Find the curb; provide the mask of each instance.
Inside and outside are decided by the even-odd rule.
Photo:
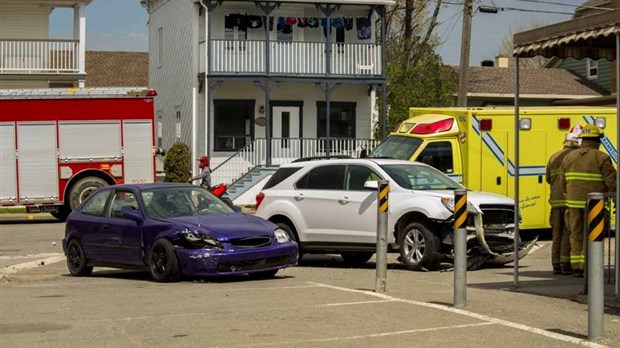
[[[34,214],[22,213],[7,213],[5,214],[0,214],[0,222],[9,221],[18,221],[41,220],[51,220],[56,221],[58,220],[48,213],[38,213]]]
[[[58,253],[57,255],[50,257],[26,262],[18,264],[5,267],[0,270],[0,281],[2,282],[11,280],[10,276],[17,273],[21,271],[35,268],[47,265],[52,264],[65,260],[64,254]]]

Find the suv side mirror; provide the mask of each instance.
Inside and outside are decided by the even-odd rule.
[[[134,221],[139,225],[143,224],[145,219],[143,214],[141,210],[128,210],[123,212],[123,217],[130,220]]]
[[[373,190],[378,190],[378,181],[366,181],[364,184],[364,189]]]

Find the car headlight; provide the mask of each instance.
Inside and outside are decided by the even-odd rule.
[[[454,199],[452,198],[445,197],[440,199],[443,204],[450,212],[454,212]],[[476,214],[479,212],[476,208],[472,203],[468,201],[467,204],[467,211],[470,213]]]
[[[190,231],[189,229],[185,229],[179,233],[185,243],[184,242],[185,246],[193,248],[204,248],[211,249],[216,248],[221,249],[222,247],[221,243],[212,237],[204,234],[200,234],[194,231]]]
[[[274,230],[274,234],[276,238],[279,243],[286,243],[290,241],[290,240],[289,236],[287,232],[283,230],[278,228],[279,229]]]

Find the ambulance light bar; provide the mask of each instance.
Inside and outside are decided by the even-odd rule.
[[[557,126],[559,130],[566,130],[570,128],[570,118],[559,118],[558,120],[558,124]]]
[[[479,127],[481,131],[490,131],[492,128],[492,120],[490,119],[481,119],[479,123]]]
[[[411,130],[410,134],[430,134],[448,131],[452,128],[454,121],[453,117],[448,119],[446,119],[432,123],[426,124],[418,124]]]

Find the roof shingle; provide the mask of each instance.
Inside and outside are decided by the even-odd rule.
[[[86,87],[148,87],[148,52],[128,52],[106,51],[87,51],[85,57],[86,83]]]

